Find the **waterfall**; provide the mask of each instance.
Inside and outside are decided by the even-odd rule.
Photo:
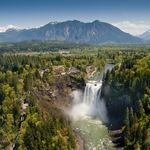
[[[102,82],[93,81],[89,81],[86,85],[84,93],[83,103],[85,103],[85,104],[90,106],[94,106],[96,107],[99,102],[101,93]]]
[[[96,117],[100,119],[101,121],[106,122],[108,121],[107,112],[106,106],[104,101],[101,99],[100,98],[101,95],[102,81],[88,81],[86,84],[86,85],[83,98],[82,97],[82,93],[77,90],[72,93],[72,95],[74,99],[74,104],[71,110],[70,112],[69,110],[69,114],[75,117],[82,116],[87,116]]]
[[[84,93],[83,101],[83,105],[85,105],[89,108],[85,110],[88,111],[84,114],[91,116],[99,117],[103,122],[107,122],[108,121],[107,114],[106,106],[104,101],[102,100],[104,99],[100,99],[102,86],[102,81],[88,81],[88,83],[86,83],[86,85]]]

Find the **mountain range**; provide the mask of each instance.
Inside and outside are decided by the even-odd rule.
[[[88,23],[81,22],[76,20],[72,20],[74,21],[56,22],[51,22],[39,28],[25,29],[17,29],[13,28],[9,29],[4,32],[0,33],[0,41],[3,42],[15,42],[27,40],[52,40],[67,41],[81,43],[93,44],[108,43],[142,43],[146,42],[144,40],[137,37],[131,35],[122,31],[118,28],[110,24],[96,20],[92,22]]]
[[[142,34],[137,37],[141,38],[145,40],[149,40],[150,42],[150,29],[148,30]]]

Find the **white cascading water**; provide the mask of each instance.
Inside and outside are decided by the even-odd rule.
[[[100,99],[101,90],[102,84],[102,82],[99,82],[99,83],[95,81],[88,81],[88,83],[86,85],[84,94],[83,103],[84,103],[90,106],[94,105],[96,108],[96,106]]]
[[[88,81],[88,83],[87,83],[85,88],[83,100],[83,104],[87,105],[89,107],[88,111],[86,115],[97,117],[98,117],[104,122],[108,122],[108,120],[106,108],[104,101],[101,99],[100,98],[101,95],[102,81]]]

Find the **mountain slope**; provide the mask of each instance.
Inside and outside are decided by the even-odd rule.
[[[106,42],[121,43],[142,43],[145,41],[141,39],[133,36],[122,31],[118,28],[111,25],[107,23],[101,22],[97,20],[91,23],[85,23],[75,20],[72,21],[68,21],[59,23],[58,22],[50,23],[44,26],[39,28],[35,28],[27,30],[17,30],[9,31],[2,33],[0,33],[0,41],[3,42],[11,42],[27,40],[59,40],[75,42],[93,44],[97,44]]]
[[[148,30],[142,34],[137,37],[141,38],[145,40],[149,40],[150,42],[150,29]]]

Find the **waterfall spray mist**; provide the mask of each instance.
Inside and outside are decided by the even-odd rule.
[[[86,85],[84,93],[84,97],[82,92],[77,90],[72,93],[73,100],[74,104],[72,108],[68,113],[75,117],[82,116],[90,116],[99,118],[102,122],[108,122],[107,112],[106,107],[104,100],[100,99],[102,84],[101,82],[91,81],[89,81]]]

